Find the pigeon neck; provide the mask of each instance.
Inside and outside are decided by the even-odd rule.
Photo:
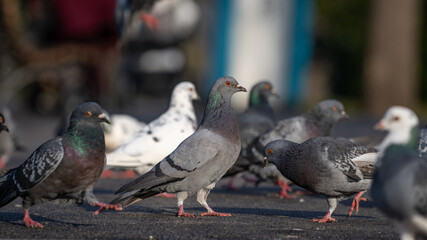
[[[224,96],[218,93],[213,93],[209,95],[205,110],[204,115],[199,128],[212,129],[217,132],[226,137],[234,138],[236,139],[240,138],[238,126],[237,119],[236,115],[231,106],[231,96]]]
[[[69,127],[64,137],[68,140],[71,145],[78,153],[83,155],[88,153],[94,150],[99,150],[99,148],[105,149],[105,144],[104,135],[102,129],[98,123],[89,123],[71,122]]]
[[[313,134],[313,136],[329,136],[331,132],[333,125],[333,123],[327,119],[323,117],[319,116],[312,111],[311,111],[305,115],[308,122],[313,125],[315,126],[315,128],[310,130],[316,131]]]
[[[273,114],[273,111],[269,103],[267,98],[258,91],[256,90],[255,90],[251,92],[251,93],[249,101],[249,108],[256,110],[257,112],[261,112],[270,116],[274,115]]]
[[[195,121],[196,119],[194,107],[192,103],[192,100],[187,96],[178,96],[177,94],[173,94],[169,105],[169,111],[173,111],[178,114],[182,114],[187,116],[193,120]]]
[[[378,147],[379,151],[383,151],[389,146],[393,144],[402,145],[404,145],[414,149],[417,147],[418,139],[418,135],[419,131],[418,127],[414,127],[409,131],[406,129],[402,128],[400,129],[396,129],[390,132],[383,141]]]

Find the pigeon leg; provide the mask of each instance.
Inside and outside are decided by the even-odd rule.
[[[289,195],[287,191],[291,192],[292,190],[287,183],[279,179],[278,178],[277,183],[281,188],[281,192],[276,194],[278,196],[281,198],[292,199],[296,197],[297,196],[291,195]]]
[[[119,211],[123,210],[123,208],[121,204],[107,204],[102,202],[98,202],[93,205],[96,206],[100,207],[96,212],[95,210],[94,215],[98,215],[101,211],[108,210],[114,210]]]
[[[200,189],[197,194],[197,200],[202,206],[206,208],[207,212],[200,215],[203,216],[231,216],[231,214],[227,213],[220,213],[216,212],[209,207],[206,200],[208,195],[210,191],[210,189],[209,189],[203,188],[205,189]]]
[[[36,228],[43,228],[44,226],[37,222],[31,219],[30,215],[29,214],[29,210],[27,209],[25,209],[24,217],[23,219],[25,223],[25,224],[27,227]]]
[[[356,208],[356,212],[355,210],[356,214],[357,214],[359,210],[359,202],[362,201],[367,201],[367,198],[362,198],[362,195],[367,191],[362,191],[358,193],[353,200],[348,216],[349,217],[351,216],[354,209],[355,206]]]
[[[4,157],[0,157],[0,170],[5,168],[6,164],[6,159]]]
[[[183,207],[183,203],[184,201],[188,196],[187,192],[178,192],[176,196],[177,196],[177,201],[179,209],[179,212],[177,214],[178,217],[195,217],[195,215],[193,214],[185,213]]]
[[[105,169],[102,173],[100,177],[101,178],[111,178],[112,174],[112,170],[110,169]]]
[[[156,196],[159,197],[171,198],[175,198],[176,196],[176,194],[172,194],[164,192],[164,193],[157,194]]]
[[[328,222],[336,222],[336,220],[330,216],[332,215],[332,214],[336,208],[338,203],[338,200],[335,198],[328,198],[327,200],[329,207],[329,209],[326,215],[321,219],[313,219],[313,222],[325,223]]]

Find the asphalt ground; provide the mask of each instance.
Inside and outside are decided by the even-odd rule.
[[[194,195],[184,202],[186,212],[198,214],[195,218],[176,218],[177,207],[175,199],[154,197],[141,201],[118,212],[106,211],[96,216],[92,214],[97,208],[86,205],[60,205],[48,203],[33,206],[30,210],[32,218],[44,225],[44,229],[31,229],[24,226],[21,198],[0,209],[0,239],[22,238],[29,239],[399,239],[398,231],[391,222],[376,208],[371,200],[360,203],[359,214],[346,218],[351,204],[351,199],[341,201],[333,215],[337,221],[336,223],[315,223],[311,219],[324,217],[328,207],[324,197],[315,195],[299,196],[294,199],[280,199],[274,195],[280,189],[272,184],[264,183],[257,187],[250,185],[238,191],[229,191],[224,188],[225,178],[217,186],[208,197],[208,202],[213,209],[219,212],[231,213],[232,217],[200,217],[204,210],[197,202]],[[20,128],[18,133],[22,144],[27,148],[27,152],[17,152],[8,164],[9,168],[19,165],[43,142],[53,137],[56,130],[57,119],[37,116],[20,112],[16,119]],[[100,179],[95,188],[95,194],[99,200],[107,202],[114,198],[114,192],[130,180],[124,179]],[[350,129],[354,132],[363,133],[373,122],[364,122],[353,127],[354,121],[337,126],[336,135],[353,135],[346,130]]]

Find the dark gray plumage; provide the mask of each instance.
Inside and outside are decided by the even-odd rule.
[[[2,119],[7,122],[8,127],[8,131],[6,132],[7,131],[0,132],[0,169],[3,169],[5,167],[11,156],[15,151],[16,150],[22,150],[26,149],[19,143],[17,136],[16,128],[15,123],[12,117],[11,111],[6,107],[2,107],[1,109],[2,115]]]
[[[70,124],[64,135],[57,137],[46,142],[36,149],[27,160],[18,167],[0,175],[0,207],[4,206],[18,197],[23,197],[23,206],[25,210],[24,221],[28,227],[37,228],[43,227],[40,223],[33,221],[30,216],[28,210],[30,206],[48,201],[53,201],[61,203],[81,203],[85,202],[91,205],[98,206],[102,209],[106,208],[120,210],[122,206],[114,206],[99,202],[92,193],[93,187],[100,176],[105,164],[105,147],[103,131],[100,125],[101,122],[109,122],[104,111],[97,103],[90,102],[79,105],[72,113],[70,120]]]
[[[241,138],[242,150],[236,162],[227,172],[224,176],[231,176],[243,171],[246,171],[251,163],[246,157],[247,155],[248,147],[253,140],[274,126],[275,123],[273,110],[268,102],[271,97],[278,97],[273,88],[271,83],[267,81],[263,81],[258,83],[251,89],[249,99],[249,105],[247,110],[238,116],[238,120]]]
[[[282,120],[277,123],[275,127],[265,133],[253,141],[250,152],[248,152],[248,159],[250,159],[252,163],[249,167],[249,171],[255,174],[263,180],[277,181],[282,188],[281,196],[288,198],[292,197],[286,193],[286,189],[291,189],[286,185],[287,180],[282,176],[275,166],[271,165],[264,168],[261,167],[263,159],[263,151],[266,144],[275,140],[282,139],[298,143],[301,143],[306,140],[318,136],[329,136],[334,125],[336,123],[340,120],[348,117],[341,102],[334,100],[324,100],[319,103],[310,111],[302,115]]]
[[[418,148],[419,156],[423,158],[427,159],[427,127],[423,127],[425,128],[420,129],[419,136],[419,141]]]
[[[400,231],[402,239],[414,239],[418,235],[427,236],[427,160],[418,156],[417,148],[418,132],[415,127],[411,134],[411,141],[405,145],[392,144],[386,147],[383,156],[378,160],[371,191],[371,195],[377,206],[382,211],[395,222]]]
[[[300,144],[285,140],[277,140],[267,144],[264,150],[265,157],[265,162],[271,162],[278,168],[283,175],[294,183],[310,191],[326,196],[329,206],[329,210],[325,217],[315,221],[324,222],[336,221],[331,216],[337,205],[339,200],[349,197],[354,194],[358,193],[353,202],[349,215],[351,215],[354,207],[358,207],[362,194],[369,189],[370,183],[370,178],[372,175],[376,157],[376,149],[359,146],[344,138],[328,137],[315,137]],[[358,167],[363,165],[363,169]]]
[[[135,180],[125,185],[116,192],[122,194],[111,203],[124,202],[125,207],[135,202],[152,196],[162,192],[177,192],[177,197],[179,209],[178,216],[193,216],[195,215],[185,213],[183,209],[183,201],[190,195],[197,193],[197,200],[208,212],[202,215],[229,216],[229,214],[223,214],[214,212],[208,205],[206,200],[209,193],[214,187],[217,182],[234,163],[239,155],[241,145],[237,118],[231,106],[231,97],[234,93],[247,90],[240,86],[237,81],[231,77],[224,77],[217,80],[210,91],[203,118],[197,130],[189,137],[182,142],[175,150],[156,165],[148,172]]]

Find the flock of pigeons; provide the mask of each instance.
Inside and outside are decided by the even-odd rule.
[[[76,107],[72,113],[67,131],[62,135],[43,143],[19,167],[5,171],[0,171],[0,208],[18,197],[22,197],[25,213],[23,219],[27,227],[38,228],[44,227],[30,218],[29,209],[32,205],[48,201],[64,203],[85,203],[99,207],[95,214],[105,210],[118,210],[143,199],[162,193],[176,193],[178,211],[177,216],[190,217],[195,215],[184,211],[183,203],[187,197],[196,194],[197,200],[207,211],[201,216],[232,216],[227,213],[216,212],[207,204],[207,196],[223,176],[236,176],[248,171],[257,176],[260,181],[272,181],[282,187],[281,197],[294,198],[288,185],[293,183],[311,192],[325,196],[329,207],[327,214],[316,222],[334,222],[332,215],[339,201],[355,195],[349,215],[358,210],[360,201],[367,201],[361,196],[369,190],[378,207],[396,222],[403,238],[414,238],[417,234],[427,236],[427,130],[418,128],[419,122],[415,113],[410,109],[399,106],[392,106],[374,128],[389,131],[382,142],[371,146],[362,145],[358,140],[329,136],[335,123],[348,117],[342,104],[335,100],[325,100],[303,115],[276,121],[268,99],[277,96],[269,82],[260,82],[251,89],[248,109],[237,117],[231,106],[231,97],[235,92],[247,92],[233,77],[224,77],[217,80],[211,88],[201,122],[198,126],[192,101],[199,98],[194,85],[188,82],[179,83],[173,91],[168,111],[148,125],[126,115],[108,115],[97,103],[87,102]],[[133,171],[141,175],[117,190],[118,196],[108,204],[98,201],[93,192],[93,187],[105,169],[110,170],[121,169]],[[0,114],[0,131],[8,131],[4,116]]]

